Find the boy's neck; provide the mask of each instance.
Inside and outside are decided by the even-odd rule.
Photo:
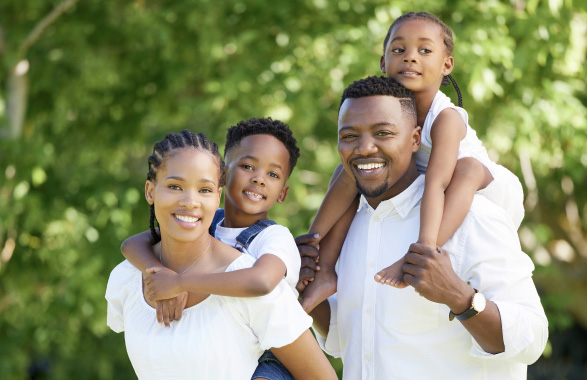
[[[268,220],[267,212],[262,213],[258,214],[248,214],[234,208],[230,203],[225,200],[224,207],[224,218],[223,227],[232,228],[245,228],[253,225],[259,220]]]

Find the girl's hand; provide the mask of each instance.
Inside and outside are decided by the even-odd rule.
[[[145,289],[145,295],[153,302],[174,298],[180,294],[181,290],[179,287],[179,276],[172,270],[162,267],[153,267],[146,270],[147,274],[144,279]]]

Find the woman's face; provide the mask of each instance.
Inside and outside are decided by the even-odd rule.
[[[166,154],[164,161],[157,173],[155,182],[147,181],[145,191],[147,201],[154,206],[156,217],[160,227],[162,239],[169,238],[182,242],[192,242],[207,233],[220,202],[221,190],[219,186],[220,176],[218,159],[207,151],[197,149],[192,147],[176,149]]]

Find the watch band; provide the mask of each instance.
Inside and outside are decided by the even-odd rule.
[[[451,309],[449,313],[449,321],[451,321],[455,318],[460,321],[464,321],[472,317],[477,315],[484,310],[485,306],[485,302],[479,309],[478,305],[475,305],[474,298],[481,296],[484,302],[484,296],[480,293],[479,293],[477,289],[474,289],[475,293],[471,301],[471,307],[464,312],[460,314],[454,314]]]

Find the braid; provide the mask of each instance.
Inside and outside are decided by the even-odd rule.
[[[196,134],[186,129],[178,133],[168,133],[163,140],[154,144],[153,152],[148,159],[148,166],[147,181],[156,182],[158,170],[162,167],[165,161],[165,157],[172,153],[175,150],[191,147],[208,152],[214,156],[217,160],[219,168],[219,175],[220,179],[219,186],[223,186],[223,179],[222,175],[224,168],[224,162],[219,152],[217,144],[211,141],[202,133]],[[151,234],[155,242],[159,242],[160,238],[155,229],[156,218],[154,205],[150,205],[150,226]]]
[[[159,242],[161,239],[155,228],[155,220],[156,222],[155,214],[154,205],[150,205],[150,229],[152,238],[155,243]]]
[[[458,106],[462,108],[462,95],[460,89],[457,84],[455,79],[450,74],[445,77],[445,78],[449,78],[452,83],[456,91],[458,99]],[[444,82],[444,77],[443,80]]]

